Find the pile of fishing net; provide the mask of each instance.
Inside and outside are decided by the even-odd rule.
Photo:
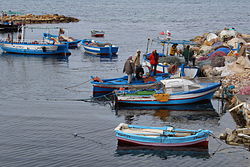
[[[179,66],[183,63],[180,59],[179,57],[175,56],[168,56],[164,57],[160,57],[159,59],[159,63],[161,63],[165,65],[171,65],[175,64],[175,65]]]

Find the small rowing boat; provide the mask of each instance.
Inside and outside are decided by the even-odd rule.
[[[86,52],[91,54],[100,55],[110,55],[117,54],[118,50],[118,47],[110,43],[106,43],[93,40],[89,39],[85,39],[81,41],[81,44],[85,51]]]
[[[91,32],[91,36],[94,37],[104,37],[105,32],[103,31],[92,30]]]
[[[129,125],[124,123],[120,123],[115,129],[116,136],[118,141],[118,145],[134,145],[145,146],[168,147],[176,147],[195,146],[207,148],[208,146],[208,138],[212,133],[212,131],[199,129],[199,130],[178,129],[170,126],[158,127],[151,127],[135,125]]]

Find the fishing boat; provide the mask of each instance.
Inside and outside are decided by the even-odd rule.
[[[89,39],[85,39],[81,41],[81,44],[85,51],[86,52],[91,54],[100,55],[113,55],[117,54],[118,50],[118,47],[114,45],[113,45],[110,43],[106,43],[93,40]]]
[[[53,44],[35,41],[31,42],[26,42],[4,41],[0,41],[0,47],[4,52],[11,53],[22,54],[41,55],[62,55],[64,56],[72,54],[68,51],[68,48],[66,44]]]
[[[91,32],[91,36],[94,37],[104,37],[105,32],[104,31],[92,30]]]
[[[17,24],[2,23],[0,23],[0,32],[6,33],[7,32],[14,32],[21,31],[21,25]]]
[[[111,93],[112,92],[115,90],[122,89],[138,89],[151,88],[155,88],[161,84],[160,81],[161,80],[165,79],[170,77],[168,73],[157,74],[156,76],[153,77],[151,76],[144,76],[143,79],[139,80],[133,78],[131,83],[129,85],[128,82],[128,76],[125,76],[117,78],[106,79],[102,79],[98,77],[91,77],[93,81],[91,83],[93,86],[93,96],[95,97],[100,96]]]
[[[25,41],[25,36],[24,38],[25,32],[25,28],[26,28],[23,24],[22,26],[22,34],[23,35],[19,34],[21,38],[16,41],[12,40],[14,39],[9,39],[9,35],[8,38],[5,40],[0,40],[0,47],[4,52],[11,53],[22,54],[41,55],[61,55],[66,56],[71,54],[68,49],[68,46],[65,44],[58,44],[41,41],[36,41],[38,40],[32,41]]]
[[[166,58],[178,59],[182,64],[180,64],[176,70],[172,72],[173,75],[171,76],[180,77],[180,76],[184,77],[184,76],[191,79],[191,78],[195,78],[198,74],[199,72],[199,68],[194,66],[184,65],[185,59],[184,61],[184,57],[180,55],[178,56],[169,56],[169,47],[171,44],[175,44],[182,45],[183,47],[187,45],[196,45],[196,43],[191,41],[183,40],[173,40],[169,38],[164,39],[158,38],[156,39],[148,39],[147,48],[146,53],[143,58],[144,62],[144,66],[146,66],[150,71],[151,69],[151,67],[150,60],[148,59],[151,53],[148,53],[149,47],[149,43],[151,42],[155,42],[159,44],[163,47],[162,49],[162,53],[158,53],[159,57],[159,60]],[[172,67],[171,66],[164,62],[159,62],[157,66],[156,71],[158,73],[165,73],[170,71],[168,70]],[[166,53],[165,55],[165,50],[167,50]]]
[[[161,89],[155,90],[157,89],[137,90],[123,90],[115,91],[116,97],[116,105],[120,106],[120,105],[143,106],[157,106],[178,105],[191,104],[206,100],[211,100],[215,92],[221,85],[221,83],[201,83],[197,84],[190,80],[179,78],[181,79],[169,79],[161,80],[162,85]]]
[[[199,147],[208,148],[208,138],[212,133],[212,131],[199,129],[199,130],[178,129],[171,126],[157,127],[153,127],[134,125],[129,125],[124,123],[120,123],[115,129],[116,136],[118,141],[118,145],[133,145],[144,146],[167,147],[186,147],[190,146],[194,147]]]
[[[23,13],[19,12],[17,12],[9,10],[10,11],[2,11],[2,14],[0,18],[1,22],[0,23],[0,31],[1,33],[16,32],[20,32],[21,30],[21,23],[16,23],[11,20],[11,18],[5,20],[4,17],[20,15],[24,15]]]
[[[68,37],[64,35],[59,35],[61,36],[51,34],[49,33],[43,33],[43,37],[48,40],[55,43],[60,44],[60,43],[65,44],[67,44],[69,49],[77,48],[78,47],[78,43],[82,40],[75,39],[71,37]]]

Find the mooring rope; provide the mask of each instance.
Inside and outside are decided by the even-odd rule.
[[[93,79],[90,79],[82,83],[68,87],[64,88],[66,89],[68,89],[72,88],[77,87],[86,83],[92,80]]]
[[[73,136],[76,138],[77,137],[90,141],[99,145],[102,147],[104,146],[107,147],[107,144],[103,143],[99,141],[97,141],[93,139],[87,138],[81,134],[75,133],[73,133]],[[110,128],[100,129],[96,130],[87,132],[83,134],[88,134],[100,132],[102,131],[113,130],[113,126],[112,128],[108,127]]]

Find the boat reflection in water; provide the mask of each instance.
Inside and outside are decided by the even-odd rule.
[[[210,158],[210,155],[208,149],[208,148],[187,147],[160,147],[140,146],[133,146],[117,145],[117,150],[116,148],[115,156],[126,156],[124,155],[137,156],[139,157],[144,156],[156,156],[162,159],[167,159],[174,156],[175,157],[179,156],[182,157],[188,156],[189,157],[198,159],[203,158],[201,159],[206,159]]]
[[[211,102],[212,101],[204,101],[204,102],[197,104],[184,105],[168,106],[161,106],[157,107],[157,106],[135,107],[124,106],[124,107],[116,109],[116,116],[119,117],[124,116],[125,122],[126,123],[130,124],[139,117],[145,115],[150,115],[159,119],[164,122],[184,122],[187,120],[200,121],[204,121],[212,123],[218,123],[219,118],[219,114],[215,111]]]
[[[35,54],[37,55],[27,54],[18,54],[10,53],[2,52],[0,55],[0,56],[8,58],[22,57],[31,58],[38,58],[47,59],[51,59],[56,60],[63,61],[67,62],[68,61],[68,57],[71,55],[43,55]]]
[[[27,54],[20,54],[10,53],[2,52],[0,55],[0,56],[7,57],[33,57],[44,58],[53,59],[64,60],[68,60],[68,57],[71,55],[43,55],[35,54],[37,55]]]
[[[118,56],[119,55],[115,54],[109,56],[105,55],[107,56],[100,55],[96,55],[84,52],[83,54],[82,52],[84,60],[85,58],[90,60],[92,62],[97,62],[95,61],[104,62],[116,62],[118,60]]]

